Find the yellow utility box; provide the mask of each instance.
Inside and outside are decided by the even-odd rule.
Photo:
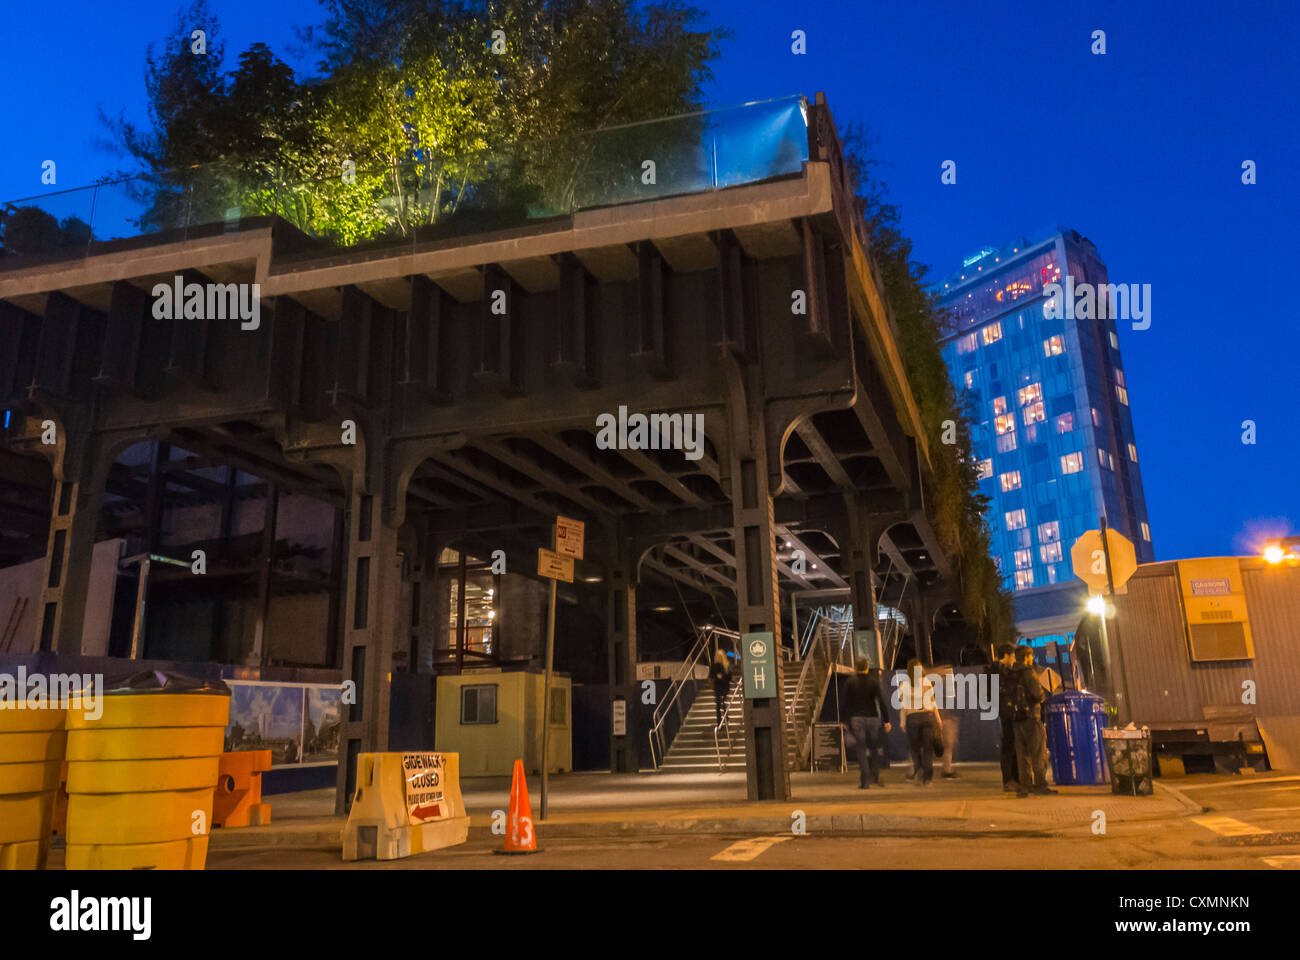
[[[55,801],[65,750],[65,709],[16,709],[8,705],[0,711],[0,869],[44,869],[48,853]]]
[[[459,753],[461,776],[511,775],[515,759],[522,759],[527,773],[541,773],[544,673],[504,670],[496,669],[437,678],[436,739],[437,750]],[[556,674],[552,680],[549,745],[550,773],[572,771],[572,725],[571,678]]]
[[[228,687],[218,681],[199,681],[165,676],[160,684],[106,690],[101,717],[93,720],[75,711],[67,715],[68,800],[66,865],[68,869],[203,869],[230,699]]]

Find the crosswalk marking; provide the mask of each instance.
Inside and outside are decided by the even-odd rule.
[[[789,835],[788,836],[762,837],[736,842],[709,859],[717,861],[751,861],[775,844],[791,839]]]
[[[1230,817],[1203,817],[1201,818],[1192,818],[1194,822],[1223,836],[1241,836],[1263,834],[1269,832],[1258,827]]]
[[[1262,858],[1263,862],[1271,867],[1279,869],[1285,869],[1300,870],[1300,855],[1282,855]]]

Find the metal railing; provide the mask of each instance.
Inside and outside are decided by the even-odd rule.
[[[729,687],[727,699],[724,704],[721,718],[714,728],[714,740],[719,772],[724,770],[726,761],[730,760],[733,745],[730,719],[731,721],[732,691]],[[720,731],[725,728],[726,734],[726,756],[724,760],[721,748]],[[739,678],[734,683],[743,684],[743,678]],[[743,705],[743,689],[740,701]]]
[[[513,143],[499,149],[450,155],[413,150],[409,160],[368,170],[365,164],[336,169],[317,163],[288,170],[265,158],[236,158],[175,170],[137,174],[74,189],[49,191],[0,204],[0,269],[94,255],[108,242],[153,234],[173,234],[179,239],[223,233],[240,219],[276,215],[307,235],[334,246],[414,244],[516,226],[590,209],[704,192],[800,174],[809,157],[809,105],[801,96],[579,132],[551,139]],[[642,177],[648,157],[655,159],[654,177]]]
[[[843,660],[848,640],[852,635],[852,618],[842,619],[828,616],[822,608],[818,608],[810,620],[809,630],[811,634],[804,646],[803,667],[791,697],[785,707],[786,724],[793,732],[796,761],[799,765],[810,741],[812,723],[820,709],[825,692],[825,685],[835,672],[835,665]],[[812,691],[815,681],[820,688],[814,704]]]
[[[694,670],[703,657],[708,662],[708,653],[715,646],[717,638],[724,637],[739,641],[739,633],[720,627],[709,625],[702,628],[695,643],[671,681],[664,697],[656,707],[652,715],[652,723],[649,732],[650,754],[653,767],[658,770],[667,752],[667,742],[664,732],[665,723],[675,708],[679,723],[685,718],[679,706],[683,692],[688,686],[694,691]]]

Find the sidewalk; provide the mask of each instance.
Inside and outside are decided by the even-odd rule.
[[[956,764],[958,777],[919,788],[905,781],[907,768],[897,764],[883,774],[884,788],[857,790],[857,773],[792,773],[790,801],[746,801],[744,774],[634,774],[578,773],[550,777],[548,820],[540,821],[540,778],[531,777],[528,785],[539,838],[637,836],[695,833],[751,835],[789,833],[800,810],[807,834],[901,835],[1040,834],[1090,828],[1096,810],[1104,811],[1108,824],[1166,819],[1200,814],[1202,808],[1177,790],[1157,782],[1154,797],[1112,796],[1109,787],[1061,787],[1059,795],[1022,799],[1002,792],[997,764]],[[333,789],[269,796],[273,820],[269,826],[214,830],[210,843],[212,849],[339,846],[346,818],[333,816]],[[470,838],[490,838],[493,810],[507,810],[510,778],[466,778],[461,789],[471,817]]]

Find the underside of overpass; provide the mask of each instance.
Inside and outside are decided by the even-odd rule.
[[[7,406],[1,459],[0,566],[40,560],[40,594],[10,649],[80,653],[94,543],[118,535],[146,551],[211,557],[202,585],[181,567],[163,571],[149,588],[183,593],[248,588],[260,606],[252,638],[208,653],[253,666],[276,661],[269,605],[297,591],[328,597],[316,665],[337,669],[359,692],[341,727],[339,810],[353,793],[357,754],[389,745],[392,672],[466,668],[466,559],[502,556],[510,573],[531,578],[558,514],[586,522],[586,554],[561,596],[589,617],[609,695],[637,703],[636,662],[656,657],[637,643],[646,610],[673,612],[682,622],[712,618],[743,633],[768,631],[793,649],[781,612],[799,595],[842,591],[854,608],[858,654],[881,663],[878,603],[905,611],[917,654],[929,660],[932,624],[959,621],[957,575],[933,531],[922,492],[930,454],[852,196],[830,112],[821,100],[807,106],[807,146],[796,171],[730,187],[597,208],[449,240],[339,249],[270,216],[92,246],[83,257],[0,268],[0,397]],[[180,276],[188,283],[259,284],[262,316],[255,330],[229,319],[160,319],[151,290]],[[789,795],[780,699],[745,700],[749,796],[781,800]],[[637,769],[636,726],[610,739],[610,769]],[[212,530],[163,529],[183,509],[212,511]],[[445,584],[460,563],[458,626],[449,632]],[[288,502],[311,535],[281,537]],[[556,668],[574,670],[588,654],[561,645]],[[636,416],[658,415],[663,437],[638,429]]]

